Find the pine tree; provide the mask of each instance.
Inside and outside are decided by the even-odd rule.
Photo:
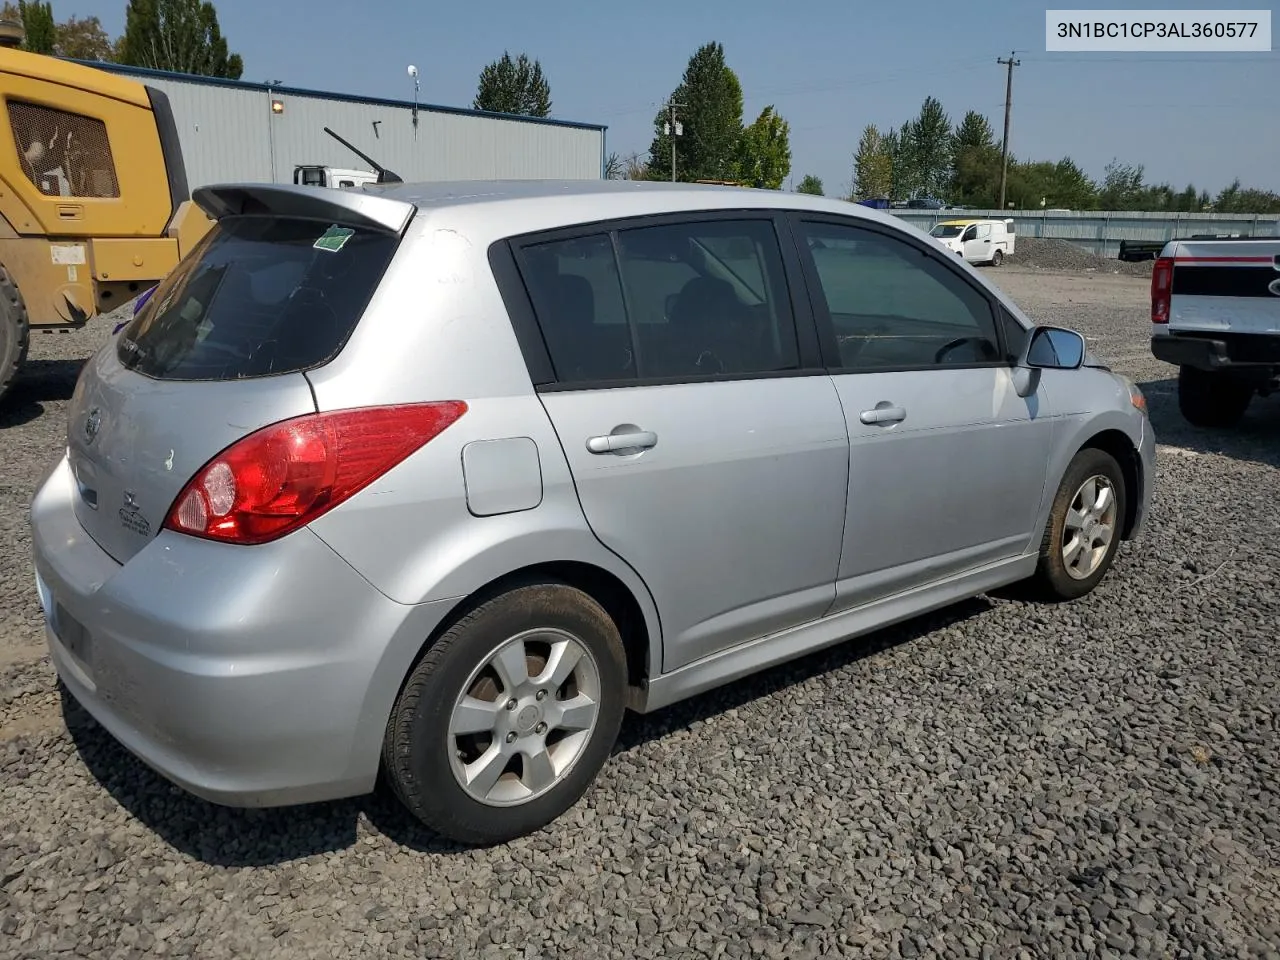
[[[480,73],[477,94],[472,103],[475,109],[508,114],[541,117],[549,117],[551,110],[550,87],[538,60],[531,61],[523,52],[514,60],[505,50],[502,58],[485,66]]]
[[[221,34],[216,11],[212,3],[199,0],[130,0],[126,9],[126,29],[120,45],[119,62],[136,66],[206,76],[239,79],[243,72],[243,63],[239,54],[229,54],[226,40]]]
[[[715,41],[701,46],[689,60],[682,81],[672,93],[670,101],[678,104],[677,117],[683,128],[681,136],[676,137],[676,179],[686,181],[705,179],[725,180],[734,179],[737,173],[739,142],[742,133],[743,100],[741,86],[736,74],[727,66],[723,46]],[[655,133],[650,149],[648,168],[650,178],[664,180],[671,178],[671,137],[675,131],[665,131],[670,119],[666,106],[659,109],[654,121]]]

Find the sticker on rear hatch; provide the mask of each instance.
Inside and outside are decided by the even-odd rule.
[[[335,224],[330,226],[313,244],[314,249],[337,252],[343,248],[355,231],[351,228],[341,227]]]

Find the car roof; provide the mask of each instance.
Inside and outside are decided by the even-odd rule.
[[[705,210],[754,208],[805,210],[828,212],[903,226],[903,220],[846,200],[773,190],[723,185],[657,181],[603,180],[537,180],[497,180],[447,181],[370,185],[364,192],[410,203],[422,210],[489,204],[564,210],[566,223],[665,213]]]
[[[486,244],[496,239],[606,221],[674,213],[745,209],[811,211],[884,225],[896,232],[914,234],[927,243],[940,243],[926,231],[891,213],[842,199],[756,188],[658,181],[574,180],[472,180],[373,184],[354,189],[254,182],[212,184],[193,190],[193,200],[212,218],[244,213],[302,215],[317,219],[340,218],[344,223],[399,234],[420,211],[423,233],[462,228],[464,240],[471,244]],[[1004,304],[1023,323],[1031,320],[989,280],[972,270],[972,279]]]
[[[366,184],[356,191],[294,184],[230,183],[208,185],[193,191],[193,199],[213,218],[238,212],[296,213],[305,210],[318,217],[343,216],[350,222],[399,232],[415,210],[424,215],[424,221],[469,223],[478,239],[484,234],[512,236],[527,232],[624,218],[699,211],[754,209],[814,211],[883,224],[898,230],[911,229],[911,224],[889,213],[841,199],[772,190],[718,185],[642,181],[540,180],[483,180]]]

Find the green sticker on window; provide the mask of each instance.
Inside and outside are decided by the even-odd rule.
[[[340,251],[354,233],[352,228],[341,227],[335,224],[330,226],[313,244],[314,249],[336,252]]]

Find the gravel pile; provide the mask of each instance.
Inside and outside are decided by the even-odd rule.
[[[25,506],[43,464],[57,452],[76,364],[104,334],[35,338],[37,365],[0,422],[0,764],[0,957],[412,957],[487,958],[886,957],[1280,957],[1280,663],[1275,656],[1280,562],[1280,400],[1261,402],[1239,431],[1214,435],[1180,425],[1168,369],[1146,353],[1145,285],[1132,279],[996,271],[995,277],[1037,320],[1080,328],[1104,358],[1145,384],[1160,441],[1157,500],[1146,540],[1124,548],[1113,572],[1089,599],[1048,607],[1005,596],[975,600],[626,723],[622,743],[597,784],[570,814],[538,835],[492,850],[454,850],[419,829],[380,797],[287,810],[234,811],[199,802],[172,788],[124,752],[73,704],[64,710],[39,646],[39,617],[27,561]]]
[[[1016,242],[1015,253],[1007,258],[1007,263],[1031,268],[1078,272],[1105,272],[1137,277],[1149,277],[1153,269],[1154,261],[1130,263],[1093,254],[1066,240],[1018,236]]]

